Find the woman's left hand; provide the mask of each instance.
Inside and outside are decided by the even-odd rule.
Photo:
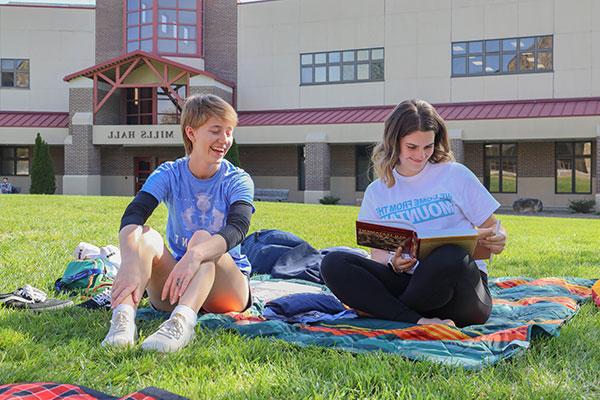
[[[391,266],[394,272],[398,274],[408,272],[413,268],[417,261],[417,259],[410,257],[408,257],[402,253],[402,247],[398,247],[395,253],[390,260]]]
[[[191,261],[190,257],[186,257],[187,253],[175,266],[169,275],[164,285],[161,298],[164,302],[168,296],[170,304],[176,304],[187,288],[192,279],[195,275],[199,268],[198,264]]]
[[[481,237],[478,241],[478,244],[483,246],[489,249],[492,253],[497,254],[501,253],[504,250],[506,243],[507,236],[505,231],[502,226],[497,233],[491,232],[490,235],[488,231],[488,236]],[[485,228],[480,230],[482,232],[489,230],[489,228]]]

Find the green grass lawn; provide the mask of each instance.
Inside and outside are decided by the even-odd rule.
[[[411,362],[397,356],[379,353],[360,355],[320,348],[300,348],[283,342],[264,339],[244,339],[230,332],[199,332],[192,345],[177,354],[163,355],[143,352],[138,346],[127,350],[107,350],[98,346],[106,333],[110,315],[109,311],[88,311],[77,308],[39,315],[0,309],[0,383],[32,381],[53,381],[79,384],[116,395],[123,395],[147,386],[157,386],[193,398],[221,399],[240,398],[457,398],[600,398],[600,312],[589,303],[582,307],[576,318],[563,327],[560,337],[533,341],[533,348],[521,356],[478,372],[470,372],[423,362]],[[85,197],[13,195],[0,197],[0,292],[8,292],[27,282],[48,292],[61,274],[78,242],[85,241],[99,245],[116,244],[120,217],[129,199],[117,197]],[[600,278],[600,220],[501,216],[510,236],[507,251],[494,259],[490,272],[491,276],[573,276],[589,278]],[[357,207],[270,203],[258,203],[251,230],[274,228],[292,231],[318,248],[340,245],[354,246],[354,222],[358,212]],[[166,209],[161,206],[148,222],[164,233]],[[159,321],[139,323],[140,334],[145,337],[156,329]]]

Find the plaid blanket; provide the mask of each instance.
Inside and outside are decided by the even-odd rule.
[[[369,318],[350,319],[308,324],[291,324],[276,320],[267,320],[254,308],[242,313],[231,313],[223,315],[207,314],[199,318],[200,326],[206,329],[232,329],[247,337],[269,337],[283,340],[302,346],[317,345],[355,352],[381,351],[398,354],[412,360],[425,360],[472,369],[479,369],[520,353],[528,348],[534,337],[558,336],[560,327],[577,313],[580,304],[592,297],[593,280],[578,278],[546,278],[506,277],[491,279],[489,284],[493,299],[493,311],[486,324],[469,326],[462,329],[445,325],[415,325]],[[600,291],[600,285],[595,284],[596,297]]]
[[[82,386],[70,384],[47,382],[32,382],[30,383],[19,383],[0,385],[0,400],[14,400],[18,399],[29,400],[56,400],[60,399],[85,400],[188,400],[186,398],[164,390],[153,387],[146,388],[119,398]]]

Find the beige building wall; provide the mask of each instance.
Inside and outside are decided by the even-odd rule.
[[[569,118],[536,118],[514,119],[448,121],[448,129],[462,131],[462,141],[507,141],[540,140],[594,139],[600,131],[600,117],[571,117]],[[308,135],[317,133],[325,135],[328,143],[370,143],[380,141],[383,134],[383,123],[364,124],[293,125],[285,126],[243,126],[236,128],[236,141],[241,144],[267,144],[304,143]]]
[[[88,9],[61,7],[32,7],[4,6],[0,5],[0,58],[30,59],[30,89],[12,88],[0,88],[0,110],[55,111],[67,111],[69,107],[68,84],[61,79],[68,73],[94,65],[95,55],[95,11],[92,7]]]
[[[275,0],[238,5],[238,39],[239,47],[238,68],[239,110],[289,109],[394,104],[408,98],[422,98],[434,103],[599,96],[600,92],[600,46],[594,45],[600,42],[600,2],[591,0],[439,0],[433,1],[377,0]],[[554,72],[480,77],[451,78],[451,42],[554,34]],[[357,83],[313,86],[300,86],[299,58],[300,53],[378,47],[385,48],[385,82]]]

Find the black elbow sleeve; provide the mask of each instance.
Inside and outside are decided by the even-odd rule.
[[[250,203],[243,201],[236,201],[231,206],[228,213],[226,224],[217,234],[221,235],[226,241],[228,251],[242,242],[248,232],[250,225],[250,220],[252,215],[253,207]]]
[[[143,226],[159,203],[155,197],[148,192],[140,191],[127,207],[121,219],[119,231],[124,227],[131,224]]]

